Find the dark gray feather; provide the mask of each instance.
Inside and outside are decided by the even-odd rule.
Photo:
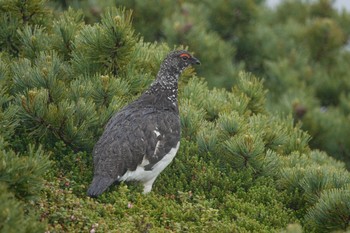
[[[108,122],[102,135],[96,144],[93,150],[94,162],[94,178],[88,190],[88,195],[93,196],[98,196],[103,192],[112,184],[117,181],[128,171],[135,171],[140,164],[146,159],[149,163],[143,166],[144,170],[151,171],[154,165],[164,158],[173,148],[177,147],[180,137],[180,121],[177,102],[178,78],[183,69],[190,65],[200,62],[196,58],[184,59],[180,56],[189,52],[183,51],[176,51],[169,54],[162,64],[156,80],[152,84],[150,88],[138,99],[127,106],[113,116]]]

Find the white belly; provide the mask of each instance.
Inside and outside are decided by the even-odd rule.
[[[179,141],[176,147],[175,147],[170,150],[168,154],[164,156],[161,160],[152,167],[152,170],[146,170],[145,171],[144,166],[150,163],[145,159],[142,162],[136,169],[136,170],[132,171],[128,170],[121,178],[118,179],[121,181],[141,181],[145,186],[145,190],[146,188],[146,183],[151,183],[148,185],[152,186],[153,182],[156,178],[171,162],[175,156],[178,150],[180,143]]]

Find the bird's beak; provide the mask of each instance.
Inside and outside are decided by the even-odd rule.
[[[193,57],[191,59],[191,63],[193,64],[200,65],[201,63],[197,58]]]

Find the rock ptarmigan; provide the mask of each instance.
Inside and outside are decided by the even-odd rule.
[[[180,75],[185,68],[194,64],[200,64],[199,60],[186,51],[181,50],[169,53],[162,63],[156,78],[147,91],[142,94],[138,99],[123,108],[112,117],[107,124],[102,135],[94,147],[93,151],[94,173],[93,180],[87,192],[90,197],[96,197],[105,191],[108,187],[114,183],[122,181],[137,181],[142,183],[144,187],[143,193],[150,192],[153,184],[158,175],[170,164],[177,152],[180,142],[180,122],[177,97],[178,93],[178,80]]]

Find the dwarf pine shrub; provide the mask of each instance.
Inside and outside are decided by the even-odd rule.
[[[132,12],[122,7],[101,9],[102,14],[93,17],[84,10],[66,9],[69,2],[55,2],[6,0],[1,4],[0,39],[0,115],[1,161],[0,165],[1,213],[0,232],[36,232],[45,230],[52,232],[287,232],[346,231],[349,227],[349,209],[347,204],[349,185],[349,174],[343,162],[336,161],[324,152],[310,149],[310,134],[302,130],[307,127],[307,120],[320,106],[320,100],[302,91],[316,81],[310,78],[321,74],[309,59],[317,57],[318,50],[309,53],[305,59],[299,52],[292,53],[293,57],[282,59],[305,33],[318,35],[310,24],[309,30],[302,30],[305,15],[299,15],[294,21],[284,19],[283,4],[276,13],[258,24],[280,17],[280,23],[286,22],[289,26],[282,36],[285,40],[281,42],[275,32],[283,27],[278,24],[261,32],[250,20],[261,18],[258,8],[260,1],[247,1],[243,3],[230,3],[236,10],[234,31],[227,31],[227,19],[233,15],[219,3],[191,1],[185,3],[179,2],[174,11],[169,11],[170,1],[164,1],[165,10],[161,12],[145,5],[142,1],[128,1],[128,7],[134,7],[135,27],[132,23]],[[179,84],[179,102],[182,130],[181,145],[175,160],[156,180],[152,194],[142,195],[140,185],[127,183],[112,187],[97,199],[86,197],[86,190],[92,177],[92,162],[91,151],[105,124],[114,113],[141,94],[153,80],[164,57],[170,50],[183,47],[178,44],[187,44],[204,63],[198,75],[191,69],[184,71]],[[343,30],[345,23],[340,24],[339,15],[331,11],[331,16],[336,15],[334,21],[321,20],[316,30],[326,27],[336,31]],[[277,45],[281,48],[269,52],[267,48],[249,47],[254,41],[255,32],[263,42],[271,34],[271,40],[265,42],[272,48]],[[326,60],[338,51],[341,40],[329,38],[329,53]],[[266,86],[272,88],[279,83],[281,97],[267,94]],[[244,62],[248,70],[262,72],[265,82],[250,73],[237,71],[244,68]],[[344,114],[348,114],[347,95],[343,94],[339,100]],[[154,29],[147,31],[140,9],[149,10],[144,12]],[[324,115],[318,114],[320,122],[335,118],[329,109]],[[218,76],[218,83],[228,83],[231,86],[211,88]],[[312,13],[321,17],[323,10],[311,5]],[[201,10],[198,19],[189,13]],[[322,93],[319,89],[312,88],[311,94]],[[143,39],[137,32],[150,33]],[[169,43],[152,42],[161,38]],[[77,6],[83,6],[87,3],[76,1]],[[62,11],[48,6],[62,6]],[[290,115],[275,113],[284,110]],[[304,47],[313,44],[306,40]],[[289,91],[284,91],[284,87],[290,87]],[[261,61],[262,56],[270,59]],[[159,15],[154,21],[153,14]],[[235,54],[235,46],[240,47]],[[311,144],[320,139],[316,137]]]

